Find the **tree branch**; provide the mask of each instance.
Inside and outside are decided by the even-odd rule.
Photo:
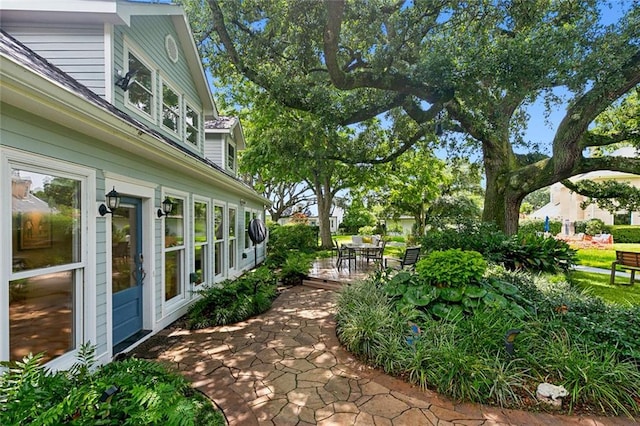
[[[325,60],[331,81],[336,88],[343,90],[351,90],[361,88],[371,88],[390,91],[407,95],[413,95],[432,103],[439,102],[444,97],[450,96],[451,90],[442,90],[438,88],[429,86],[421,82],[416,82],[403,75],[389,71],[383,74],[365,71],[360,71],[356,74],[345,73],[340,65],[338,58],[340,36],[345,6],[345,0],[325,0],[325,5],[327,12],[327,18],[323,35],[323,49]]]
[[[613,100],[617,99],[640,83],[640,52],[636,52],[621,68],[612,70],[595,84],[589,91],[582,96],[568,109],[567,113],[559,125],[553,144],[554,167],[556,172],[560,172],[573,169],[575,161],[581,156],[582,147],[581,138],[588,130],[588,126],[610,105]]]
[[[610,134],[596,134],[589,131],[584,134],[580,141],[580,147],[583,149],[589,147],[593,147],[606,146],[621,142],[632,140],[640,137],[640,130],[636,129],[628,131],[618,132]]]

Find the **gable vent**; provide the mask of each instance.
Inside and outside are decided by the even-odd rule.
[[[179,57],[179,53],[177,44],[175,40],[171,35],[167,35],[165,39],[165,47],[168,58],[174,63],[177,63]]]

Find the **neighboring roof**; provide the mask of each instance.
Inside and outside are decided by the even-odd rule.
[[[18,64],[23,68],[36,74],[97,107],[120,120],[136,128],[139,135],[145,134],[162,143],[170,146],[192,159],[202,163],[214,171],[221,174],[255,194],[255,190],[232,174],[226,171],[211,161],[193,152],[179,143],[154,130],[111,104],[30,49],[0,28],[0,57],[4,57]],[[3,65],[0,69],[6,72],[7,67]]]
[[[148,1],[85,0],[70,0],[62,1],[46,0],[36,1],[14,0],[0,0],[0,8],[2,15],[2,21],[8,21],[102,23],[109,23],[117,25],[130,25],[131,16],[170,16],[174,25],[188,65],[194,79],[194,83],[203,103],[204,115],[208,117],[217,117],[218,113],[208,83],[186,14],[181,6],[164,2],[160,3],[156,0],[152,4]]]
[[[214,120],[209,120],[204,123],[205,129],[218,130],[230,130],[239,123],[239,119],[237,117],[219,116]]]
[[[37,197],[31,193],[27,193],[23,196],[18,196],[15,194],[12,195],[12,212],[17,213],[31,213],[35,212],[48,213],[54,212],[56,210],[51,207],[43,200]]]
[[[204,123],[206,133],[225,134],[231,135],[236,143],[237,148],[241,150],[245,148],[246,145],[243,130],[240,121],[238,117],[219,116],[214,120],[209,120]]]
[[[546,217],[553,218],[557,218],[561,216],[560,211],[560,203],[550,203],[545,204],[544,206],[528,215],[529,218],[545,219]]]

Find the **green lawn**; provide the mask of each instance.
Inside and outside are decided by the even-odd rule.
[[[628,286],[629,278],[616,277],[614,285],[610,285],[610,278],[609,274],[603,274],[578,271],[573,271],[570,276],[572,283],[585,290],[591,295],[600,297],[607,302],[625,305],[640,305],[640,284],[637,283],[632,286]]]
[[[577,253],[578,260],[578,264],[582,265],[607,269],[611,269],[611,264],[615,259],[615,250],[631,251],[640,252],[640,244],[614,244],[613,248],[609,250],[597,249],[579,249]]]

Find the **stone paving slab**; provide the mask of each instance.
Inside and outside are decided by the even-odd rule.
[[[624,418],[596,418],[574,417],[502,409],[471,404],[457,404],[430,391],[425,391],[360,363],[340,346],[336,336],[333,315],[335,308],[335,295],[333,291],[300,286],[287,289],[275,300],[272,308],[263,315],[237,324],[194,331],[177,329],[172,332],[163,331],[159,338],[164,340],[164,346],[152,341],[145,345],[153,349],[145,353],[143,348],[132,350],[134,355],[151,357],[173,365],[191,381],[194,387],[208,395],[223,411],[230,425],[252,426],[257,425],[343,425],[438,426],[453,425],[464,426],[515,425],[572,425],[599,426],[633,424],[631,420]]]

